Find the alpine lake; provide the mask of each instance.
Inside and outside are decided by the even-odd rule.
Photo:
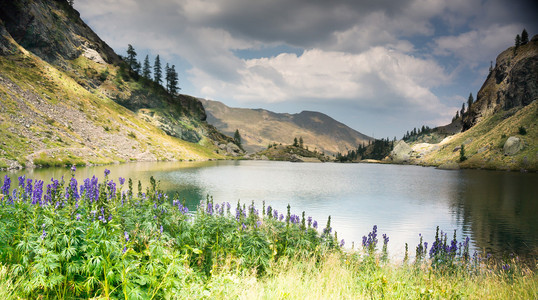
[[[195,211],[200,201],[212,197],[215,204],[230,203],[234,214],[238,201],[249,206],[253,200],[257,208],[262,214],[262,208],[270,206],[285,215],[289,203],[293,214],[310,216],[319,223],[320,230],[326,225],[327,219],[331,215],[331,226],[337,233],[339,239],[344,239],[346,248],[360,248],[363,237],[377,224],[379,237],[384,233],[389,237],[388,251],[390,257],[399,258],[404,256],[406,242],[409,247],[409,254],[413,257],[420,233],[427,243],[433,242],[437,226],[452,240],[455,231],[459,242],[470,236],[472,249],[484,254],[489,253],[498,256],[517,255],[521,257],[535,257],[538,252],[538,174],[513,172],[477,170],[443,170],[427,167],[379,164],[304,163],[261,161],[211,161],[207,162],[143,162],[78,168],[74,175],[81,185],[82,180],[96,175],[102,182],[105,168],[111,171],[109,178],[117,182],[119,177],[132,178],[135,193],[140,180],[145,191],[152,175],[159,183],[159,187],[169,195],[170,199],[176,195],[185,201],[190,211]],[[2,183],[5,175],[12,178],[12,186],[17,184],[17,177],[24,175],[30,179],[39,179],[48,184],[51,178],[59,179],[63,176],[67,183],[71,176],[70,168],[48,168],[44,169],[28,169],[12,172],[0,172]]]

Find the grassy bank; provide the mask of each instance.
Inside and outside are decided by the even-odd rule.
[[[8,299],[27,298],[53,299],[90,298],[139,299],[186,298],[301,299],[414,298],[533,299],[538,295],[538,279],[534,271],[536,265],[529,267],[515,258],[508,261],[469,253],[469,239],[460,242],[439,231],[431,245],[423,242],[411,249],[414,259],[407,252],[405,262],[389,260],[386,247],[390,237],[378,238],[376,226],[364,237],[361,250],[346,250],[331,227],[330,216],[324,228],[304,213],[295,216],[290,210],[279,212],[265,205],[259,210],[254,205],[218,203],[209,198],[202,202],[196,212],[189,212],[178,197],[169,200],[159,189],[154,179],[146,189],[130,180],[111,181],[109,172],[105,170],[105,181],[100,183],[97,178],[88,178],[80,184],[73,178],[67,182],[52,180],[49,184],[21,177],[15,183],[5,176],[0,185],[0,296]]]

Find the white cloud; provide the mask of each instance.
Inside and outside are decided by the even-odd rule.
[[[473,30],[452,36],[445,36],[435,39],[434,54],[441,56],[453,56],[459,59],[460,63],[473,67],[490,60],[494,60],[499,53],[507,48],[507,42],[512,41],[515,35],[519,32],[521,27],[517,25],[500,25],[496,24],[486,28]]]
[[[450,80],[441,67],[433,61],[421,59],[381,47],[376,47],[360,54],[353,54],[315,49],[306,51],[300,56],[284,53],[275,57],[246,60],[243,68],[238,71],[241,77],[238,82],[227,82],[221,78],[214,77],[198,69],[192,72],[192,82],[201,89],[208,85],[215,87],[212,94],[204,94],[208,98],[229,97],[241,102],[265,102],[270,103],[290,101],[308,102],[321,100],[330,101],[331,99],[346,102],[358,107],[390,110],[417,110],[437,113],[445,108],[430,89]]]

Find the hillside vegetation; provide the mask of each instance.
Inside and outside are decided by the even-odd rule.
[[[485,169],[538,171],[538,101],[538,36],[534,36],[530,42],[517,48],[511,47],[501,53],[497,58],[495,66],[490,72],[485,82],[477,94],[477,100],[450,124],[415,134],[408,138],[409,147],[401,141],[387,159],[388,162],[408,163],[449,168],[480,168]]]
[[[249,152],[254,152],[266,149],[268,145],[275,143],[289,144],[296,137],[302,137],[305,145],[320,152],[333,155],[355,149],[360,145],[366,144],[373,139],[341,123],[322,113],[309,111],[305,111],[295,114],[277,113],[262,109],[231,108],[218,101],[202,100],[208,116],[207,121],[224,133],[231,136],[238,129],[243,139],[243,147]]]
[[[0,131],[0,168],[94,164],[146,160],[202,160],[223,158],[215,152],[219,143],[228,143],[232,139],[221,134],[205,121],[205,112],[198,99],[184,95],[169,95],[162,87],[135,79],[122,71],[122,61],[79,17],[77,12],[64,1],[18,0],[0,3],[0,40]]]

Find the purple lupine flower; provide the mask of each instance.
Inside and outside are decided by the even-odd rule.
[[[226,202],[226,206],[227,212],[229,212],[231,208],[231,204],[228,202]]]
[[[32,203],[33,205],[42,204],[41,201],[42,196],[43,192],[43,186],[44,182],[41,180],[39,180],[35,182],[34,189],[32,196]]]
[[[46,225],[43,223],[42,226],[43,234],[42,232],[41,239],[44,239],[47,235],[46,231],[45,230]]]
[[[275,210],[274,209],[273,214],[274,219],[278,219],[278,212],[279,211]]]
[[[106,169],[104,171],[105,178],[106,177],[110,174],[110,170]]]
[[[383,241],[384,245],[388,244],[389,241],[389,237],[385,234],[383,234],[382,237],[383,237]]]
[[[343,238],[340,243],[340,247],[343,247],[345,244],[345,242]]]
[[[127,246],[125,246],[122,252],[124,254],[127,250]]]
[[[318,223],[315,219],[313,222],[313,225],[312,225],[314,229],[317,229],[318,227]]]
[[[508,272],[510,269],[510,265],[508,264],[504,264],[502,267],[503,271]]]
[[[71,168],[71,172],[74,173],[76,172],[76,166],[73,164]]]
[[[363,247],[366,247],[367,245],[367,238],[368,237],[364,236],[362,238],[362,243]]]
[[[11,179],[6,174],[4,178],[4,183],[1,189],[2,194],[6,195],[6,197],[9,197],[9,192],[11,183]]]
[[[242,229],[245,230],[247,229],[247,227],[243,222],[242,224]]]
[[[125,178],[119,177],[119,181],[120,185],[123,185],[125,182]]]
[[[164,226],[160,225],[160,234],[164,233],[163,232],[163,227]]]
[[[284,215],[282,214],[280,214],[279,219],[281,222],[284,218]]]
[[[76,220],[79,221],[81,217],[81,215],[79,214],[76,215]]]
[[[126,231],[124,231],[124,237],[126,242],[129,242],[130,238],[129,240],[129,233]]]
[[[307,219],[307,223],[309,228],[311,227],[312,222],[312,218],[310,215]]]
[[[271,213],[272,209],[270,205],[269,205],[266,210],[266,213],[269,214]]]
[[[256,225],[257,223],[257,227],[261,227],[262,223],[261,221],[257,221]]]
[[[27,179],[25,190],[25,199],[28,199],[32,197],[32,189],[33,191],[32,183],[32,179]]]
[[[108,183],[108,185],[110,193],[108,196],[108,200],[109,199],[113,198],[116,194],[116,185],[111,179]]]
[[[19,187],[23,188],[24,190],[25,185],[25,181],[26,179],[24,174],[23,176],[19,176],[18,179],[19,183]]]

